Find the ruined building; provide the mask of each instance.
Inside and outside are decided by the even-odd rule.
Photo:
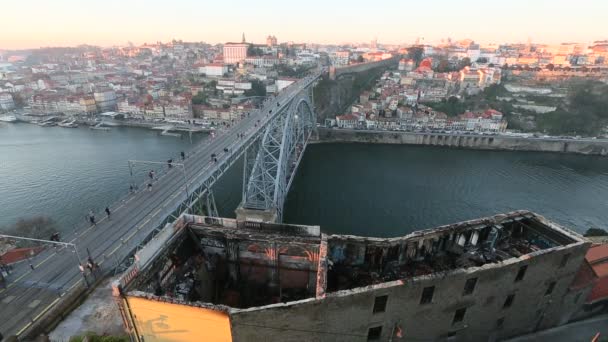
[[[126,329],[136,341],[432,341],[440,340],[471,341],[497,340],[566,323],[580,307],[590,287],[570,287],[590,244],[579,236],[531,212],[517,211],[508,214],[468,221],[412,233],[404,237],[386,239],[321,234],[319,227],[239,221],[227,219],[185,215],[164,229],[136,255],[135,263],[114,285],[114,295],[120,307]]]

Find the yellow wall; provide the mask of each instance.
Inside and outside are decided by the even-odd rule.
[[[228,342],[232,341],[230,323],[228,314],[218,311],[190,306],[167,303],[136,297],[127,297],[128,302],[139,334],[146,342],[159,341]]]

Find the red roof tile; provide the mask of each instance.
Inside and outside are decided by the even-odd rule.
[[[599,261],[608,261],[608,244],[597,244],[592,246],[591,246],[588,251],[585,258],[591,264],[595,263]]]

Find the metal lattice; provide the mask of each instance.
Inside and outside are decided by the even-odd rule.
[[[257,151],[247,151],[244,176],[243,207],[249,209],[265,210],[276,209],[278,221],[282,220],[283,205],[300,161],[316,122],[313,107],[307,94],[303,92],[291,100],[268,125],[260,139],[254,146]]]

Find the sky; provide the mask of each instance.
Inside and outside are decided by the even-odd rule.
[[[215,43],[240,40],[244,31],[248,42],[264,43],[267,35],[275,35],[279,41],[330,43],[369,42],[375,38],[381,43],[393,44],[412,43],[418,38],[425,42],[432,43],[449,37],[455,40],[469,38],[482,43],[527,42],[557,43],[566,41],[589,42],[608,38],[608,0],[421,0],[417,1],[405,0],[307,0],[303,1],[283,0],[79,0],[14,0],[0,2],[0,49],[20,49],[50,46],[72,46],[84,43],[103,46],[138,44],[177,39]]]

